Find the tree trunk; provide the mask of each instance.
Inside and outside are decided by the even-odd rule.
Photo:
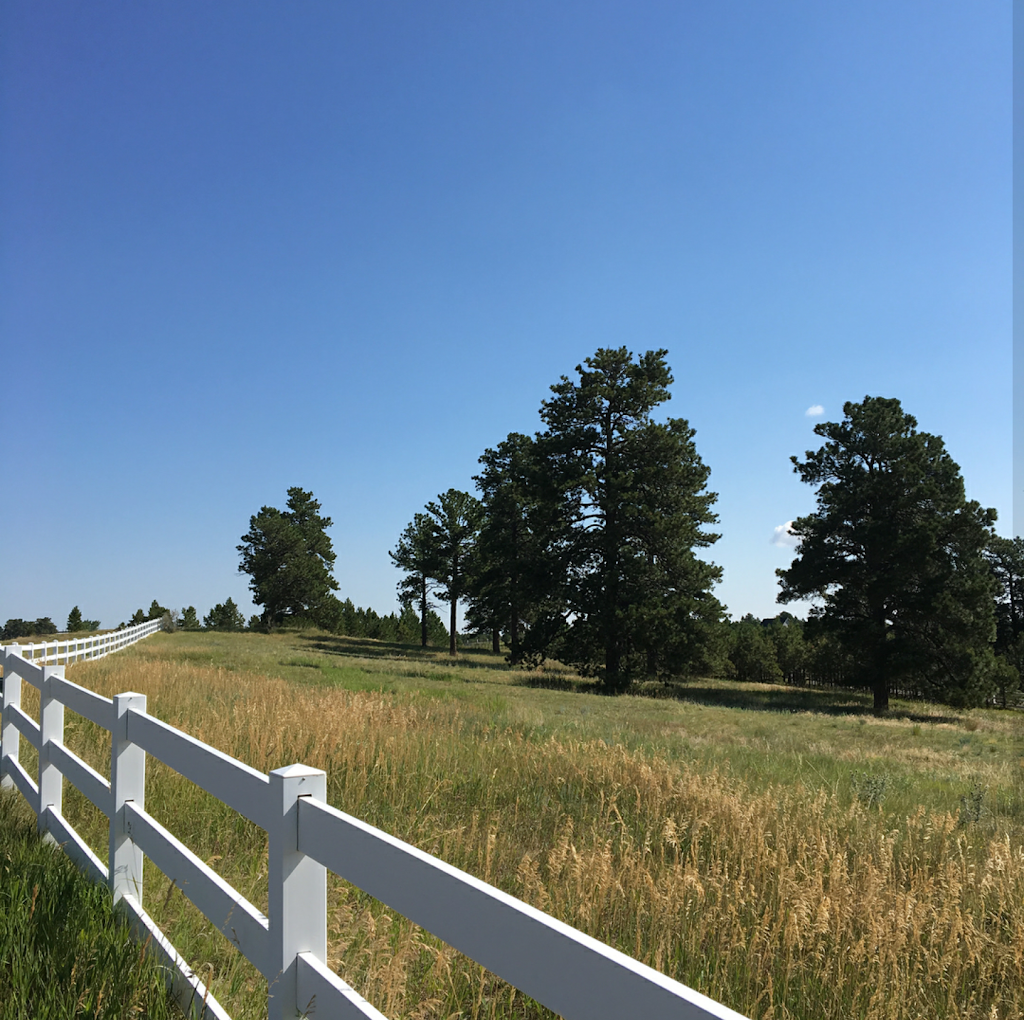
[[[500,654],[501,649],[500,632],[500,628],[496,626],[492,626],[492,651],[495,655]]]
[[[873,710],[876,715],[884,714],[888,710],[889,704],[889,691],[888,676],[884,673],[880,675],[876,674],[873,692],[874,697]]]
[[[457,611],[457,600],[453,597],[451,598],[450,623],[450,631],[449,654],[453,657],[457,657],[456,623]]]
[[[509,660],[511,664],[516,665],[521,661],[522,656],[519,632],[519,614],[517,605],[512,604],[509,622],[510,630],[510,656]]]
[[[875,642],[877,642],[874,656],[875,674],[873,680],[873,710],[876,715],[884,714],[888,710],[890,681],[889,670],[889,659],[887,643],[888,629],[886,623],[886,614],[884,608],[879,608],[874,612],[876,628]]]
[[[610,691],[617,693],[621,688],[620,666],[620,654],[618,644],[610,643],[606,645],[605,656],[605,684]]]
[[[428,643],[428,610],[427,581],[425,576],[422,581],[420,605],[421,641],[421,647],[426,648]]]

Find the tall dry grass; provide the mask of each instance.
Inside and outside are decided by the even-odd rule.
[[[1020,832],[991,832],[921,807],[897,821],[865,803],[794,784],[755,790],[721,772],[591,740],[528,741],[512,729],[492,728],[471,705],[311,687],[223,669],[125,654],[69,669],[69,677],[108,696],[127,689],[147,693],[153,714],[265,772],[297,760],[327,771],[329,802],[493,883],[753,1018],[910,1020],[923,1017],[999,1020],[1020,1017],[1024,1008],[1024,852]],[[538,1017],[551,1015],[460,955],[351,887],[337,880],[330,889],[330,962],[390,1017]],[[262,833],[150,758],[147,808],[264,910],[266,903],[266,842]],[[260,1016],[266,995],[257,975],[148,863],[146,905],[237,1018]],[[104,734],[69,714],[68,744],[99,768],[106,769]],[[102,855],[106,820],[71,793],[65,809]]]

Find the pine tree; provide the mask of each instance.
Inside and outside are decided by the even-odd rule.
[[[781,581],[780,603],[808,597],[821,603],[811,610],[808,628],[829,631],[854,660],[859,681],[873,690],[875,712],[886,711],[891,691],[901,687],[956,705],[977,704],[991,692],[995,664],[991,648],[995,635],[993,581],[983,556],[997,513],[966,499],[958,465],[948,456],[941,437],[917,431],[915,418],[904,412],[897,399],[865,396],[863,403],[844,404],[844,421],[815,425],[815,432],[827,440],[819,450],[806,452],[806,461],[790,458],[802,480],[817,487],[817,511],[794,522],[793,532],[801,541],[791,567],[777,571]]]
[[[316,613],[325,597],[339,586],[330,572],[336,557],[326,531],[332,524],[331,518],[319,516],[320,505],[311,493],[296,487],[288,488],[287,510],[283,512],[273,507],[265,506],[250,519],[250,528],[237,548],[242,557],[239,572],[249,574],[253,601],[264,608],[263,618],[268,629],[280,622],[285,614]]]
[[[245,621],[244,617],[233,600],[229,596],[224,603],[215,605],[208,615],[204,617],[203,624],[206,629],[222,631],[242,631],[245,627]]]
[[[181,629],[187,631],[195,631],[200,629],[200,624],[198,619],[196,610],[194,606],[189,606],[182,609],[180,624]]]
[[[711,545],[720,536],[701,530],[718,519],[711,509],[717,497],[705,489],[709,472],[693,445],[694,432],[683,418],[654,423],[651,411],[670,398],[672,378],[663,350],[649,351],[636,361],[627,349],[602,349],[577,368],[578,382],[564,376],[540,411],[547,428],[537,441],[558,504],[560,525],[553,535],[554,551],[566,569],[562,582],[570,626],[565,634],[560,657],[601,680],[609,691],[623,691],[634,678],[653,672],[662,675],[683,672],[702,658],[707,639],[723,613],[711,591],[721,569],[696,557],[694,549]]]
[[[532,438],[513,432],[495,449],[487,449],[480,459],[483,469],[474,479],[481,494],[482,513],[469,582],[469,604],[466,618],[477,632],[490,630],[494,634],[493,651],[501,651],[496,638],[504,631],[511,649],[508,658],[513,665],[524,661],[529,645],[523,639],[543,615],[557,615],[563,606],[556,581],[561,572],[553,558],[548,503],[543,498],[544,484]]]
[[[460,490],[450,489],[438,496],[437,501],[428,503],[425,508],[430,518],[434,580],[438,582],[437,596],[450,605],[449,642],[449,655],[457,656],[457,609],[459,600],[467,593],[469,576],[472,569],[471,559],[481,516],[480,504],[473,496]]]
[[[429,619],[433,606],[431,599],[434,581],[441,571],[433,525],[429,514],[418,513],[402,533],[395,550],[388,552],[395,565],[407,573],[398,584],[398,597],[402,606],[415,606],[420,619],[420,641],[423,648],[427,647],[429,638]]]

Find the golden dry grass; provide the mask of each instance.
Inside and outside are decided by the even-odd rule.
[[[547,702],[517,697],[497,721],[479,703],[451,698],[345,690],[175,659],[172,638],[70,669],[69,677],[107,696],[130,689],[148,694],[150,712],[264,772],[296,761],[327,770],[329,802],[493,883],[751,1017],[999,1020],[1020,1017],[1024,1008],[1024,843],[1021,826],[1005,814],[975,825],[961,813],[908,802],[903,813],[884,810],[869,796],[851,796],[837,784],[774,780],[770,768],[746,775],[708,760],[564,732],[544,736],[514,722],[521,715],[550,714]],[[330,963],[389,1017],[538,1017],[551,1015],[449,948],[346,884],[335,880],[330,889]],[[147,808],[262,909],[266,908],[265,836],[151,758]],[[256,974],[147,862],[146,905],[238,1020],[262,1014],[266,994]],[[1019,763],[942,752],[945,733],[935,730],[931,746],[916,746],[909,720],[872,722],[873,746],[907,769],[965,768],[993,783]],[[857,757],[857,724],[823,735],[819,719],[806,723],[821,747],[808,754]],[[69,715],[68,744],[106,772],[104,735]],[[106,820],[69,792],[65,810],[103,856]],[[777,726],[760,735],[755,712],[734,723],[749,755],[772,756]],[[974,740],[1007,725],[1014,741],[1020,728],[1011,717],[986,714]],[[700,736],[699,710],[681,706],[670,723]],[[953,717],[929,725],[954,727]]]

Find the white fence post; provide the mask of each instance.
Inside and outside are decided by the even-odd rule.
[[[13,706],[20,707],[22,679],[9,665],[14,656],[20,655],[21,649],[19,645],[13,644],[6,647],[3,692],[2,727],[2,737],[0,741],[2,748],[2,759],[0,765],[0,788],[9,789],[15,785],[9,774],[8,761],[18,761],[20,748],[20,733],[10,717],[9,708]]]
[[[43,666],[43,681],[40,693],[40,727],[41,747],[39,755],[38,785],[40,797],[39,801],[38,830],[41,836],[48,834],[46,812],[48,807],[58,814],[62,814],[63,774],[51,760],[51,742],[63,744],[64,728],[64,704],[52,695],[52,680],[63,680],[65,671],[65,666]]]
[[[127,831],[123,808],[126,801],[133,801],[140,810],[145,808],[145,775],[146,753],[142,748],[130,742],[127,729],[129,707],[141,712],[146,712],[146,695],[128,692],[114,696],[114,726],[111,733],[111,762],[110,783],[113,803],[110,818],[108,861],[110,887],[115,904],[125,894],[131,894],[141,907],[142,899],[143,853],[132,841]]]
[[[309,953],[326,964],[327,935],[326,924],[326,867],[298,851],[298,798],[308,796],[321,801],[326,801],[326,772],[299,764],[269,772],[272,813],[268,830],[269,930],[269,1020],[291,1020],[309,1004],[297,1003],[297,953]]]

